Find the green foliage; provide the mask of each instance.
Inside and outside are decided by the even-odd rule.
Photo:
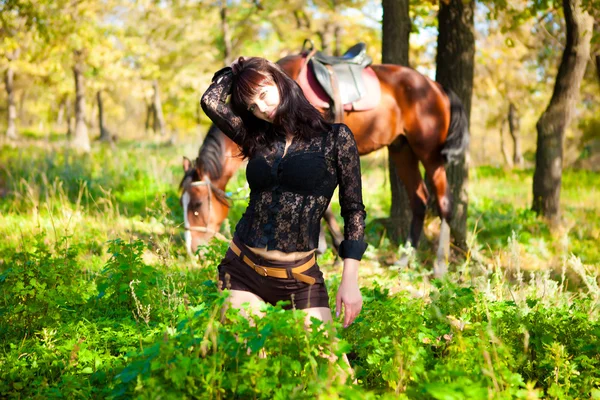
[[[59,324],[65,314],[75,313],[80,306],[85,303],[93,291],[93,285],[84,276],[76,260],[79,248],[69,245],[69,238],[63,237],[52,247],[47,244],[44,235],[38,233],[33,241],[26,240],[22,245],[23,249],[14,253],[8,261],[8,267],[0,275],[0,333],[5,333],[10,330],[30,334],[48,324]]]
[[[303,325],[304,316],[301,311],[283,311],[280,306],[268,306],[264,308],[265,315],[251,323],[236,310],[229,309],[225,316],[220,315],[227,295],[214,293],[201,304],[190,311],[189,317],[180,323],[174,336],[166,335],[162,340],[146,350],[116,377],[119,382],[114,394],[116,398],[127,397],[145,398],[170,394],[176,397],[207,398],[274,398],[278,399],[314,397],[326,391],[337,391],[343,388],[342,382],[335,382],[336,370],[343,371],[344,365],[340,358],[334,365],[327,359],[334,355],[339,357],[341,351],[331,346],[332,331],[325,335],[327,329],[319,321],[313,320],[312,330],[304,330]],[[354,396],[362,392],[358,389],[354,389]]]
[[[149,294],[156,283],[158,273],[156,269],[145,264],[142,260],[143,252],[148,246],[140,240],[131,243],[127,243],[120,239],[116,239],[110,242],[108,250],[112,256],[101,273],[97,281],[98,289],[98,298],[101,300],[105,298],[115,310],[129,310],[134,308],[137,301],[146,304],[149,300]]]
[[[50,154],[34,147],[23,150],[2,147],[2,181],[10,193],[0,199],[0,318],[0,397],[5,398],[349,398],[459,399],[484,398],[594,398],[600,385],[600,341],[597,237],[600,227],[597,209],[598,173],[567,170],[563,178],[563,198],[569,229],[557,238],[544,222],[528,211],[531,171],[484,167],[471,170],[471,258],[452,260],[447,282],[427,281],[432,253],[428,236],[410,269],[392,271],[379,262],[390,243],[374,222],[367,227],[370,248],[361,264],[364,307],[357,321],[346,330],[335,324],[337,335],[317,321],[312,330],[304,330],[302,311],[283,311],[280,306],[265,306],[263,316],[250,322],[233,309],[220,313],[227,294],[218,292],[215,272],[228,244],[217,240],[204,247],[198,260],[187,259],[177,225],[182,223],[176,188],[181,175],[180,155],[190,149],[124,142],[113,150],[99,149],[84,157],[61,151]],[[374,157],[363,161],[367,207],[371,221],[386,215],[385,160]],[[339,267],[331,251],[319,258],[333,301],[339,281]],[[247,191],[241,170],[228,188],[235,198],[231,227],[243,212]],[[339,381],[344,364],[338,356],[347,352],[358,384]],[[548,269],[557,262],[565,269],[556,281]],[[333,354],[339,358],[333,364],[327,360]],[[78,201],[83,179],[86,189]]]
[[[553,233],[547,223],[530,210],[529,202],[532,174],[532,170],[507,170],[489,167],[480,167],[472,172],[473,186],[470,205],[469,224],[477,236],[476,246],[482,246],[481,251],[499,251],[512,243],[521,246],[522,250],[543,260],[548,260],[559,255],[565,257],[564,252],[576,254],[585,264],[600,265],[600,249],[593,244],[598,240],[600,231],[600,219],[595,207],[597,193],[599,189],[598,173],[584,170],[566,170],[562,180],[562,189],[563,215],[568,222],[564,225],[569,227],[559,235]]]
[[[600,380],[598,369],[599,332],[600,324],[581,311],[588,310],[589,304],[585,299],[570,306],[544,307],[541,301],[531,300],[520,306],[511,301],[491,302],[483,294],[468,287],[458,287],[447,282],[433,292],[430,302],[400,294],[390,296],[388,292],[377,287],[365,292],[366,303],[360,321],[348,330],[344,338],[354,345],[357,375],[367,388],[388,388],[406,392],[410,398],[485,398],[489,390],[493,390],[496,398],[525,398],[533,391],[526,382],[536,382],[544,392],[562,399],[573,398],[583,393],[591,393]]]

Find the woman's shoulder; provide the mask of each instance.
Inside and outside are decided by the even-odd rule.
[[[349,127],[346,124],[342,123],[332,123],[331,126],[331,132],[337,134],[348,132],[351,132]]]
[[[332,126],[331,130],[332,136],[336,138],[336,139],[343,138],[348,138],[353,136],[352,132],[348,126],[346,124],[342,123],[335,123],[330,126]]]

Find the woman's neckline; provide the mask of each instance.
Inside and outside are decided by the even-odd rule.
[[[282,158],[286,156],[288,152],[288,151],[292,144],[294,140],[294,136],[293,136],[289,135],[291,136],[286,136],[286,138],[284,146],[284,151],[282,157]]]

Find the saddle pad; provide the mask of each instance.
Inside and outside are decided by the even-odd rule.
[[[379,104],[381,97],[381,89],[379,80],[371,67],[367,67],[362,72],[362,77],[366,90],[366,95],[356,101],[344,104],[344,111],[363,111],[373,109]],[[311,104],[317,108],[326,109],[330,108],[330,98],[317,80],[311,68],[305,63],[296,80],[302,89],[305,95]]]

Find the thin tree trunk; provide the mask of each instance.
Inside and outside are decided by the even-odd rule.
[[[597,74],[598,80],[599,85],[600,83],[600,54],[597,53],[600,49],[598,46],[595,46],[595,49],[591,52],[595,53],[593,55]],[[600,18],[596,18],[594,22],[594,32],[600,32]]]
[[[27,120],[26,115],[25,108],[25,104],[27,97],[27,88],[23,88],[20,93],[19,99],[18,112],[18,118],[21,124],[21,126],[29,126],[31,122]]]
[[[382,59],[383,63],[395,64],[409,66],[409,48],[411,25],[408,0],[382,0],[383,11],[382,34]],[[404,185],[398,176],[392,158],[388,156],[388,169],[391,191],[391,199],[390,218],[395,229],[390,230],[390,239],[397,244],[407,239],[409,234],[412,215],[409,198]],[[390,147],[389,151],[394,151]]]
[[[331,29],[331,34],[333,47],[332,51],[334,56],[340,56],[342,52],[341,45],[341,40],[342,28],[339,22],[336,18],[339,14],[339,0],[332,0],[331,2],[333,15],[332,18],[332,22],[330,27]]]
[[[581,8],[581,0],[563,0],[563,8],[566,25],[566,44],[557,75],[553,94],[548,106],[539,119],[536,126],[538,135],[537,140],[536,163],[533,181],[533,202],[532,209],[539,214],[544,215],[553,222],[558,222],[560,218],[560,197],[563,157],[563,143],[565,130],[570,122],[590,53],[590,43],[592,34],[593,20],[591,16]]]
[[[475,4],[474,0],[463,3],[463,0],[452,0],[448,1],[441,1],[438,17],[439,30],[436,60],[436,80],[456,93],[461,101],[470,122],[470,117],[473,83],[475,44],[474,27],[474,12]],[[458,247],[467,250],[468,174],[468,149],[460,158],[458,162],[446,166],[448,180],[452,193],[453,206],[452,219],[450,224],[455,243]]]
[[[7,138],[12,139],[16,139],[18,138],[16,126],[16,121],[17,113],[15,101],[14,96],[14,71],[10,64],[6,71],[5,79],[5,83],[7,94],[7,107],[8,111],[7,116],[7,129],[6,134]]]
[[[333,44],[332,46],[333,38],[332,40],[333,33],[332,24],[328,21],[323,24],[321,29],[317,32],[317,36],[318,34],[321,44],[321,51],[326,54],[332,54],[333,50]]]
[[[523,168],[523,159],[521,147],[520,132],[520,118],[517,112],[516,107],[513,102],[510,102],[509,107],[508,117],[509,131],[511,136],[513,140],[513,162],[516,167]]]
[[[75,133],[72,142],[74,147],[86,152],[89,152],[91,149],[87,126],[85,119],[85,110],[86,106],[85,101],[85,94],[83,72],[83,64],[80,62],[76,62],[73,68],[75,83],[76,94],[75,111]]]
[[[303,24],[302,20],[300,16],[300,11],[299,9],[295,9],[293,12],[294,17],[296,22],[296,29],[298,29],[298,30],[302,28]]]
[[[342,53],[341,42],[342,32],[343,30],[340,24],[336,22],[334,26],[333,33],[335,45],[334,54],[336,56],[340,56]]]
[[[57,129],[57,130],[61,128],[64,122],[65,116],[65,108],[66,96],[60,100],[58,111],[57,114],[56,125],[55,129]]]
[[[596,69],[599,82],[600,84],[600,54],[599,54],[595,56],[596,65]]]
[[[160,132],[160,135],[163,136],[166,134],[165,127],[165,123],[163,114],[159,88],[157,80],[154,80],[153,83],[154,94],[153,95],[154,121],[154,131]]]
[[[502,120],[500,124],[499,135],[500,133],[500,144],[504,160],[506,165],[508,165],[510,169],[511,168],[513,167],[513,161],[509,154],[509,152],[504,139],[504,128],[506,124],[507,120]]]
[[[220,6],[221,28],[223,38],[224,46],[224,53],[223,58],[226,66],[233,62],[232,57],[232,46],[231,35],[229,26],[228,22],[227,7],[227,0],[221,0]]]
[[[103,116],[103,104],[101,92],[100,90],[96,93],[98,108],[98,120],[100,135],[99,140],[102,141],[111,141],[111,137],[109,131],[105,128]]]
[[[147,113],[146,117],[145,130],[147,135],[149,131],[149,130],[154,127],[154,123],[153,123],[152,119],[154,116],[154,112],[153,103],[151,102],[147,102],[146,105]]]
[[[72,105],[70,96],[67,96],[65,100],[66,116],[67,126],[67,130],[66,134],[68,140],[71,140],[74,130],[74,120],[73,105]]]
[[[98,128],[97,123],[97,109],[98,105],[97,101],[93,101],[91,102],[90,111],[86,119],[86,123],[88,127],[88,130],[93,131],[97,128]]]

